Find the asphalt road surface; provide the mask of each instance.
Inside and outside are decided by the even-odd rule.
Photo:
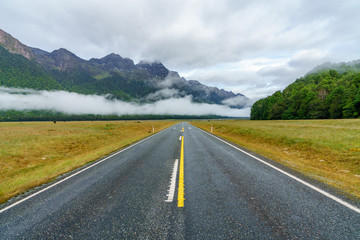
[[[279,166],[261,158],[255,158],[204,132],[186,123],[180,123],[146,139],[92,165],[34,192],[21,200],[12,200],[13,204],[0,206],[0,239],[360,239],[360,213],[359,206],[351,205],[316,187],[313,181],[310,186],[295,174],[285,172]],[[183,166],[184,196],[183,207],[179,206],[179,168],[181,168],[181,144],[183,140]]]

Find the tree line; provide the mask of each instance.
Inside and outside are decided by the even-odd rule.
[[[87,114],[67,114],[59,112],[50,111],[42,110],[20,111],[14,110],[0,110],[0,122],[25,121],[51,121],[55,122],[60,121],[100,121],[123,120],[157,120],[180,119],[212,119],[225,118],[220,116],[214,115],[206,115],[202,116],[192,115],[155,115],[151,114],[143,115],[124,115],[120,116],[114,115]]]

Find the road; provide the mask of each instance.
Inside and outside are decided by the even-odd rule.
[[[243,152],[187,123],[179,123],[130,147],[60,180],[36,191],[21,201],[9,206],[2,205],[0,212],[0,239],[360,239],[360,214],[358,207],[332,199],[333,195],[318,191],[311,188],[316,182],[308,186],[294,173],[287,174],[282,168],[268,160],[257,159]],[[182,140],[183,144],[184,202],[182,207],[178,206],[179,187],[179,174]]]

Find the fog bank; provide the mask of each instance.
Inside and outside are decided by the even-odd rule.
[[[250,114],[250,108],[240,109],[234,109],[227,106],[203,103],[193,103],[190,95],[183,98],[172,98],[158,101],[151,103],[142,104],[125,102],[118,100],[109,100],[106,96],[92,95],[85,95],[71,92],[61,91],[39,91],[28,89],[21,89],[0,87],[0,110],[49,110],[57,112],[61,112],[67,114],[85,114],[116,115],[120,116],[125,115],[156,114],[154,115],[218,115],[230,117],[248,117]]]

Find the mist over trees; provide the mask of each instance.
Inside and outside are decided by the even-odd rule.
[[[298,79],[281,92],[280,90],[268,97],[260,100],[254,103],[251,110],[251,120],[304,119],[331,119],[356,118],[360,118],[360,73],[356,71],[351,71],[339,72],[335,70],[323,70],[319,72],[310,74]]]

